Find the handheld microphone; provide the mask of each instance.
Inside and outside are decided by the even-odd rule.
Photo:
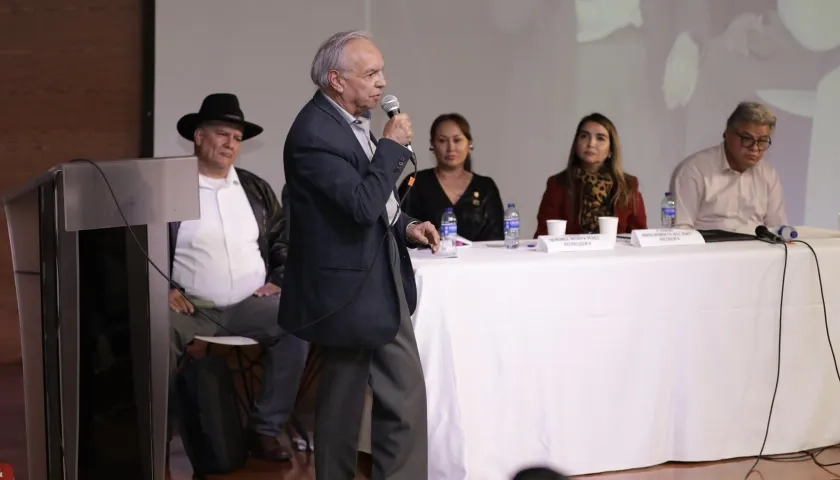
[[[391,118],[396,115],[400,113],[400,105],[398,99],[393,95],[390,94],[383,97],[381,101],[381,106],[382,110],[386,112],[389,118]],[[412,153],[411,162],[416,164],[414,157],[414,153],[410,142],[406,146]]]
[[[400,105],[398,99],[393,95],[388,94],[384,96],[381,101],[381,107],[387,114],[389,118],[391,118],[396,115],[400,113]]]
[[[785,243],[784,239],[772,232],[764,225],[758,225],[755,230],[755,234],[758,238],[760,240],[766,241],[770,243]]]

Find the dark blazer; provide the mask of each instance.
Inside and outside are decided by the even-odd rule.
[[[413,219],[402,213],[392,229],[387,222],[385,205],[410,157],[408,149],[388,139],[378,141],[375,154],[370,161],[345,118],[321,93],[316,93],[296,117],[287,136],[284,148],[284,167],[288,190],[288,211],[290,216],[289,251],[278,318],[280,327],[313,344],[340,347],[373,348],[386,344],[396,336],[400,322],[399,304],[390,259],[392,253],[386,235],[391,228],[395,237],[401,266],[402,282],[409,309],[413,314],[417,297],[413,269],[406,245],[406,228]]]
[[[584,233],[580,226],[580,207],[582,199],[582,188],[579,180],[574,183],[573,193],[569,192],[567,180],[567,170],[549,178],[538,211],[538,224],[535,238],[541,235],[547,235],[547,220],[555,219],[566,220],[566,234],[577,234]],[[634,205],[627,206],[615,205],[612,215],[618,217],[618,226],[617,233],[629,233],[635,229],[647,229],[645,208],[642,196],[639,190],[639,183],[636,177],[625,174],[633,193]],[[614,186],[610,199],[614,198],[616,191]]]
[[[266,267],[267,276],[266,281],[281,286],[283,279],[287,251],[285,230],[287,226],[286,217],[280,204],[270,185],[260,177],[246,170],[235,167],[236,172],[253,212],[258,228],[258,244],[260,252]],[[170,276],[172,272],[178,233],[181,222],[170,222],[169,229]]]

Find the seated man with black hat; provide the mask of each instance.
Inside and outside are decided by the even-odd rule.
[[[307,344],[293,335],[285,335],[277,341],[282,332],[276,321],[287,249],[284,234],[286,223],[284,212],[269,184],[254,174],[234,166],[239,153],[241,142],[259,135],[263,128],[245,120],[236,95],[229,94],[211,94],[204,99],[199,112],[186,115],[179,120],[177,129],[181,136],[193,142],[199,173],[200,219],[170,223],[170,270],[172,280],[185,291],[187,299],[174,287],[169,293],[171,332],[170,364],[173,370],[195,336],[243,336],[256,339],[266,346],[267,354],[263,359],[265,371],[259,396],[252,407],[250,426],[250,446],[253,457],[269,461],[289,461],[292,454],[277,442],[285,423],[292,412],[306,357]]]

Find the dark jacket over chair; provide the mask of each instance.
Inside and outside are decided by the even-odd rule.
[[[290,128],[284,148],[284,167],[288,190],[288,211],[290,216],[289,251],[279,312],[279,323],[284,329],[313,344],[342,347],[379,347],[395,338],[400,322],[398,296],[389,258],[392,253],[386,235],[390,228],[395,236],[401,268],[402,282],[409,311],[414,312],[417,297],[413,270],[406,246],[406,228],[412,219],[403,213],[393,227],[388,226],[385,205],[410,157],[410,150],[386,138],[378,142],[375,154],[370,162],[347,121],[321,93],[316,93],[300,112]]]
[[[535,236],[547,235],[547,220],[558,219],[567,221],[566,228],[566,234],[577,234],[584,233],[580,225],[580,208],[582,201],[582,190],[580,182],[576,181],[574,185],[574,193],[569,192],[567,180],[567,170],[549,178],[546,187],[538,212],[538,224]],[[636,177],[625,174],[632,190],[633,204],[626,206],[615,204],[613,208],[613,216],[618,217],[618,224],[617,233],[628,233],[635,229],[647,229],[645,208],[642,196],[639,190],[639,183]],[[615,186],[610,196],[611,202],[616,193]]]
[[[251,207],[258,227],[258,243],[261,255],[265,263],[267,275],[266,281],[279,286],[282,284],[286,259],[287,248],[285,240],[285,230],[287,226],[286,217],[280,204],[270,185],[260,177],[246,170],[235,167],[237,175]],[[172,272],[178,233],[181,222],[170,222],[169,227],[170,276]]]

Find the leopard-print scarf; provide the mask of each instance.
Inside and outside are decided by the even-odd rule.
[[[579,218],[579,222],[581,229],[585,232],[595,233],[599,231],[599,226],[598,217],[603,216],[611,216],[613,213],[613,208],[609,201],[609,196],[614,184],[612,177],[607,173],[591,173],[581,169],[577,169],[576,176],[582,183],[582,197]]]

